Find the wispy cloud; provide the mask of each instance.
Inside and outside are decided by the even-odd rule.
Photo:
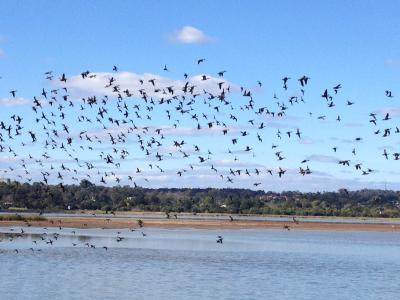
[[[0,163],[5,163],[16,162],[18,159],[16,157],[12,156],[2,156],[4,157],[0,157]]]
[[[200,44],[209,43],[215,41],[215,38],[211,37],[207,35],[202,31],[194,27],[190,26],[184,26],[184,27],[177,31],[173,33],[169,36],[170,41],[177,43],[188,44]]]
[[[344,138],[330,137],[329,139],[333,141],[337,141],[337,142],[349,144],[364,143],[364,141],[362,139],[357,141],[356,138],[352,139]]]
[[[313,161],[325,163],[336,163],[340,160],[338,158],[333,156],[327,155],[314,154],[307,157],[308,160]]]
[[[129,134],[153,133],[154,134],[159,130],[161,135],[166,136],[178,137],[189,136],[191,137],[196,136],[223,136],[223,130],[228,130],[227,135],[233,135],[238,133],[242,127],[236,126],[231,126],[228,128],[221,126],[214,126],[211,128],[207,127],[203,127],[199,129],[191,127],[183,127],[163,126],[156,127],[154,126],[139,126],[134,129],[133,126],[127,125],[116,127],[111,127],[106,129],[100,128],[94,128],[90,130],[85,131],[83,136],[87,135],[92,138],[96,137],[97,139],[102,140],[110,140],[110,134],[114,136],[122,132],[128,135]],[[76,133],[71,136],[78,137],[80,134]]]
[[[303,137],[300,139],[298,139],[298,143],[304,145],[311,145],[316,144],[321,142],[321,140],[317,140],[310,137]]]
[[[348,123],[344,123],[345,128],[346,127],[353,128],[359,128],[364,126],[364,124],[355,122],[346,122]]]
[[[162,129],[162,133],[166,136],[201,136],[222,135],[222,130],[228,130],[227,134],[231,135],[233,134],[237,134],[241,128],[242,127],[234,127],[230,126],[229,128],[226,128],[222,126],[215,126],[211,128],[205,127],[199,130],[196,128],[190,128],[186,127],[176,128],[169,126],[167,127],[161,127]]]
[[[260,169],[266,167],[262,165],[263,164],[252,162],[236,161],[233,159],[223,159],[219,160],[214,160],[210,162],[207,162],[206,165],[217,167],[228,168],[249,168],[247,169],[254,168],[258,168]]]
[[[0,101],[0,107],[3,106],[8,107],[12,107],[28,105],[32,103],[33,102],[29,100],[24,98],[19,97],[17,98],[1,98]]]
[[[400,115],[400,107],[387,107],[385,108],[384,108],[377,112],[380,114],[385,115],[386,115],[388,112],[391,117],[399,117]]]
[[[400,67],[400,59],[389,59],[385,60],[385,65],[395,67]]]

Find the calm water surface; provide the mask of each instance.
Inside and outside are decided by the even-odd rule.
[[[0,288],[0,299],[55,299],[59,300],[82,299],[316,299],[400,299],[400,233],[345,232],[294,231],[266,230],[175,230],[145,229],[141,231],[86,229],[88,230],[24,228],[24,233],[20,237],[21,228],[0,228]],[[216,244],[217,235],[223,235],[223,244]],[[117,236],[123,240],[117,243]]]

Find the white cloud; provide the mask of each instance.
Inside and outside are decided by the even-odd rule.
[[[0,99],[0,108],[1,106],[10,107],[21,106],[28,105],[32,103],[33,102],[29,100],[24,98],[19,97],[17,98],[4,98]]]
[[[215,39],[209,36],[208,36],[202,31],[194,27],[190,26],[184,26],[184,27],[174,33],[170,35],[170,40],[174,42],[186,44],[201,44],[213,42]]]
[[[0,58],[4,57],[5,54],[3,49],[1,47],[0,49]]]
[[[77,98],[96,95],[101,96],[117,96],[117,93],[113,91],[113,87],[117,84],[120,88],[120,93],[124,95],[123,91],[128,89],[133,97],[142,97],[141,90],[146,92],[147,96],[159,99],[163,98],[165,99],[172,98],[172,96],[180,96],[184,94],[182,89],[188,81],[188,87],[194,86],[193,94],[203,94],[205,89],[209,93],[217,95],[223,90],[219,89],[218,83],[224,82],[222,86],[227,94],[228,85],[233,89],[237,87],[223,79],[204,74],[208,80],[202,80],[203,74],[190,77],[186,80],[182,80],[165,77],[156,74],[146,73],[141,75],[131,72],[120,72],[116,73],[100,72],[90,74],[96,77],[83,79],[80,75],[68,77],[65,84],[58,83],[56,84],[68,88],[68,93]],[[112,87],[106,87],[112,77],[115,80]],[[168,87],[172,87],[174,91],[173,95],[168,92]],[[154,80],[154,86],[149,80]]]

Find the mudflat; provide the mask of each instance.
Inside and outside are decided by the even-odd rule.
[[[392,223],[390,221],[380,222],[353,222],[349,221],[343,222],[332,222],[328,222],[309,219],[305,221],[301,218],[286,221],[278,220],[257,220],[238,218],[233,217],[233,221],[225,216],[209,218],[196,218],[192,219],[188,218],[163,218],[158,215],[153,215],[149,214],[142,218],[127,215],[122,217],[106,216],[95,216],[97,217],[75,215],[58,217],[48,217],[44,220],[22,220],[0,221],[0,227],[22,226],[43,227],[91,228],[118,229],[129,228],[139,228],[139,220],[142,220],[143,227],[172,229],[177,228],[219,229],[271,229],[294,230],[317,230],[340,231],[366,231],[389,232],[400,232],[400,224],[396,222]]]

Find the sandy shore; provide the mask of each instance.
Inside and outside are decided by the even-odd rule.
[[[182,228],[213,229],[259,229],[302,230],[316,230],[339,231],[365,231],[388,232],[400,232],[400,224],[388,224],[377,223],[379,224],[363,223],[343,223],[310,221],[304,222],[300,221],[296,223],[291,221],[286,222],[278,221],[272,221],[236,220],[232,221],[224,219],[213,220],[175,219],[147,218],[143,220],[143,228],[163,228],[167,229]],[[21,221],[0,221],[0,227],[17,227],[21,226],[44,227],[51,227],[86,228],[100,228],[111,229],[138,228],[138,218],[133,218],[95,217],[97,218],[73,216],[74,217],[50,218],[48,216],[46,221],[31,221],[27,222]]]

